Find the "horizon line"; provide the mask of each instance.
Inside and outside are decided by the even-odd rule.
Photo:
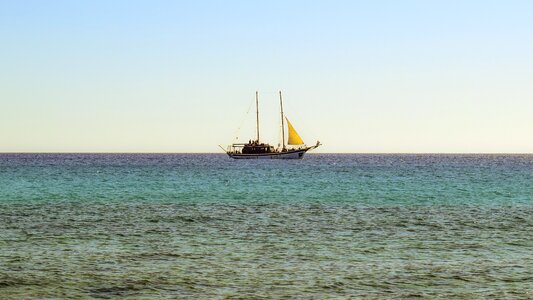
[[[372,155],[474,155],[478,154],[497,155],[533,155],[533,152],[324,152],[314,153],[311,152],[306,155],[335,154],[349,154]],[[86,151],[77,152],[65,151],[25,151],[18,152],[6,151],[7,152],[0,151],[0,154],[208,154],[213,155],[218,154],[223,155],[227,153],[215,152],[142,152],[144,151],[136,152],[118,152],[94,151],[96,152]]]

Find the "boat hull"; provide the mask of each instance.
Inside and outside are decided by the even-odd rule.
[[[304,149],[292,150],[284,152],[253,154],[231,153],[227,153],[229,157],[236,159],[302,159],[304,155],[307,151],[312,148],[306,148]]]

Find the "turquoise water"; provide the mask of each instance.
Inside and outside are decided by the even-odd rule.
[[[300,161],[238,161],[216,154],[0,154],[0,298],[129,298],[133,299],[174,298],[406,298],[531,299],[533,294],[533,155],[356,155],[310,154]]]

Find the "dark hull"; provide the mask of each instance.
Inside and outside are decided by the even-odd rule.
[[[305,153],[313,147],[309,147],[304,149],[292,150],[284,152],[263,153],[253,154],[231,153],[227,153],[229,157],[236,159],[302,159]]]

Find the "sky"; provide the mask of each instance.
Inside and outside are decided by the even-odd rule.
[[[285,113],[307,144],[323,143],[315,152],[334,153],[533,153],[533,1],[448,0],[304,1],[289,0],[279,1],[130,1],[22,1],[0,0],[0,152],[221,152],[218,146],[251,139],[255,137],[254,92],[259,91],[262,140],[277,145],[279,133],[278,91],[282,91]]]

